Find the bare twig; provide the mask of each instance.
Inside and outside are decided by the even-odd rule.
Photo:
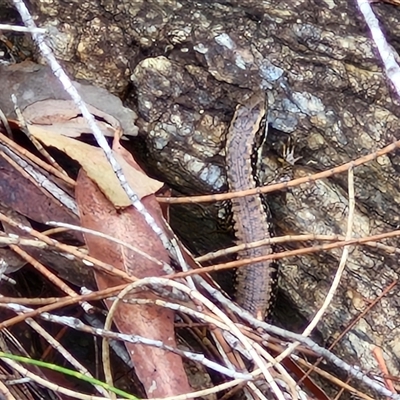
[[[17,371],[22,375],[31,378],[35,382],[42,386],[52,390],[56,392],[62,393],[64,394],[80,400],[105,400],[108,398],[95,396],[88,395],[71,390],[60,386],[50,382],[46,379],[42,378],[35,374],[34,374],[27,369],[21,366],[20,364],[13,360],[5,358],[2,358],[3,362],[7,363],[11,368]]]
[[[54,74],[60,81],[66,91],[67,91],[87,122],[97,142],[104,152],[106,157],[113,169],[122,187],[125,191],[132,204],[144,218],[148,224],[158,236],[165,247],[176,261],[179,262],[180,249],[174,246],[168,238],[163,229],[159,227],[153,217],[146,209],[133,189],[132,189],[123,173],[122,169],[114,156],[112,151],[94,118],[83,101],[78,92],[54,56],[50,48],[46,43],[45,37],[42,33],[33,32],[32,36],[42,55],[46,59]],[[19,13],[25,25],[33,30],[36,26],[27,8],[22,0],[12,0]]]
[[[365,374],[358,368],[351,366],[328,350],[318,345],[312,340],[299,334],[294,333],[261,321],[256,319],[249,313],[243,310],[238,306],[233,303],[230,306],[232,311],[238,314],[245,320],[256,328],[262,329],[269,333],[276,335],[289,340],[300,342],[317,354],[323,357],[328,361],[332,363],[355,378],[359,380],[379,393],[392,399],[400,400],[400,395],[395,394],[385,388],[378,382]],[[196,277],[203,288],[219,301],[224,300],[224,296],[207,283],[205,280],[200,277]]]
[[[345,240],[338,242],[317,245],[310,247],[270,254],[263,256],[255,257],[251,259],[237,260],[221,264],[213,265],[199,269],[183,272],[179,272],[167,277],[174,278],[179,278],[191,275],[195,275],[213,272],[227,269],[238,268],[254,263],[267,260],[277,260],[289,257],[304,255],[333,249],[350,245],[358,245],[373,241],[377,241],[389,238],[400,236],[400,230],[397,230],[389,232],[361,238],[353,238],[349,240]]]
[[[241,191],[217,194],[183,197],[157,197],[158,201],[160,202],[172,204],[193,203],[197,203],[222,201],[245,196],[249,196],[257,194],[264,194],[282,190],[300,185],[306,183],[310,183],[324,178],[328,178],[337,174],[345,172],[352,168],[362,165],[368,162],[372,161],[397,149],[400,147],[400,140],[398,140],[393,143],[381,149],[359,158],[355,160],[327,170],[308,176],[306,176],[289,181],[255,188]]]
[[[37,165],[44,170],[55,176],[63,181],[70,186],[74,187],[76,182],[56,169],[20,146],[1,133],[0,134],[0,141],[4,146],[8,147],[11,152],[18,154],[31,162]]]
[[[322,241],[332,242],[337,241],[337,242],[346,240],[344,235],[318,235],[310,233],[312,234],[293,235],[277,236],[249,243],[245,243],[227,248],[212,252],[206,254],[195,258],[196,262],[201,263],[232,254],[236,253],[240,251],[265,245],[299,242]],[[400,254],[400,249],[396,247],[383,244],[370,241],[372,242],[359,243],[371,247],[377,248],[386,252],[389,254]]]
[[[207,367],[219,372],[231,378],[248,380],[253,378],[251,374],[242,373],[230,370],[206,358],[204,355],[178,349],[167,345],[157,340],[153,340],[136,335],[118,333],[99,328],[93,328],[85,324],[75,317],[62,317],[44,312],[39,315],[42,319],[67,326],[77,330],[90,333],[94,335],[124,341],[135,344],[140,344],[148,346],[153,346],[162,349],[166,351],[170,351],[178,355],[203,364]],[[1,304],[1,308],[6,308],[18,313],[23,313],[27,316],[32,310],[30,308],[16,304],[9,303],[11,304]],[[144,284],[149,282],[143,282]]]
[[[347,259],[349,250],[349,246],[345,246],[342,255],[340,263],[331,286],[322,306],[320,308],[312,320],[301,335],[305,337],[309,336],[324,314],[330,303],[336,291],[341,279]],[[353,169],[350,167],[348,174],[349,205],[348,222],[346,236],[346,240],[350,240],[352,236],[352,229],[354,218],[355,203],[354,192]],[[281,361],[292,353],[301,342],[294,342],[274,360],[278,363]]]
[[[308,336],[319,322],[329,305],[337,289],[339,284],[345,267],[349,252],[349,246],[344,246],[343,251],[339,266],[331,286],[323,304],[316,314],[313,319],[304,331],[302,335],[304,336]],[[352,236],[352,231],[353,227],[355,206],[354,189],[354,181],[353,170],[351,167],[348,172],[348,181],[349,203],[349,207],[347,229],[345,240],[351,240]]]
[[[18,119],[21,131],[25,133],[28,138],[36,148],[48,162],[51,166],[58,170],[63,174],[67,176],[68,175],[50,154],[35,137],[31,133],[23,115],[18,105],[16,96],[12,93],[11,98],[14,105],[14,110]]]
[[[115,243],[119,244],[144,257],[157,265],[161,266],[166,273],[172,273],[173,269],[170,265],[155,258],[144,252],[138,248],[128,243],[101,232],[86,228],[66,223],[50,221],[45,224],[52,226],[62,227],[84,233],[86,233],[103,238]]]
[[[46,34],[47,32],[47,30],[43,28],[28,28],[24,26],[20,26],[5,24],[0,24],[0,30],[7,30],[16,32],[33,33],[37,33]]]
[[[373,354],[377,362],[382,373],[387,376],[389,373],[386,363],[384,359],[383,353],[381,348],[377,346],[373,349]],[[385,378],[384,380],[387,388],[393,392],[396,392],[394,385],[392,381],[393,380],[387,379]]]
[[[359,8],[371,32],[372,37],[377,47],[387,75],[392,82],[399,98],[400,98],[400,68],[396,61],[396,55],[398,59],[398,54],[395,55],[395,51],[389,46],[383,33],[380,28],[378,19],[375,16],[370,4],[370,0],[357,0]]]

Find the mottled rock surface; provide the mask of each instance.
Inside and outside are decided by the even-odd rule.
[[[123,96],[138,114],[139,133],[146,145],[149,168],[176,190],[184,194],[217,192],[225,189],[224,137],[235,106],[246,95],[261,88],[267,93],[270,133],[265,151],[264,181],[271,181],[281,166],[278,157],[282,151],[282,144],[290,136],[296,140],[295,155],[302,157],[292,169],[293,176],[298,176],[331,168],[372,152],[398,139],[399,105],[382,71],[367,29],[354,3],[343,0],[324,2],[307,0],[295,2],[265,1],[120,1],[100,0],[69,2],[31,0],[39,25],[53,26],[53,41],[59,58],[75,78],[89,80]],[[308,184],[268,197],[278,234],[345,234],[348,207],[347,176],[343,174],[314,184]],[[352,247],[341,285],[326,315],[317,327],[325,341],[334,337],[398,276],[398,258],[374,247]],[[391,231],[399,225],[400,207],[398,153],[392,153],[355,169],[356,210],[353,236],[363,236]],[[395,289],[370,311],[345,337],[336,351],[345,354],[348,362],[361,363],[365,370],[377,368],[371,353],[372,346],[382,347],[388,359],[391,374],[397,375],[400,356],[398,320],[400,297]],[[281,290],[305,318],[311,318],[322,303],[338,266],[341,249],[282,261]],[[202,237],[184,237],[200,253],[220,243],[209,233],[218,231],[218,221],[207,218],[218,213],[218,205],[198,212],[196,225],[183,227],[187,233],[203,232]],[[387,3],[374,6],[393,46],[398,47],[400,10]],[[389,243],[398,247],[398,241],[394,239]]]

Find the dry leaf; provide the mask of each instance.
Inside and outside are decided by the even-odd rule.
[[[32,133],[39,129],[41,131],[59,134],[61,131],[64,136],[73,137],[78,137],[84,134],[91,134],[92,132],[87,123],[72,100],[59,100],[50,99],[36,102],[26,107],[23,113],[24,118],[30,123],[29,129]],[[87,105],[89,111],[96,117],[99,127],[105,136],[113,137],[115,133],[120,127],[119,121],[110,115],[99,110],[91,105]]]
[[[49,99],[66,100],[70,100],[70,96],[65,90],[60,81],[53,74],[50,67],[37,64],[30,61],[25,61],[17,64],[0,65],[0,86],[2,89],[2,94],[0,97],[0,108],[7,117],[15,117],[14,110],[14,105],[11,100],[11,94],[15,95],[18,101],[19,107],[23,110],[28,106],[36,102]],[[88,84],[76,82],[72,81],[73,86],[77,89],[85,103],[91,105],[116,118],[121,125],[124,136],[137,136],[138,132],[138,128],[135,124],[137,117],[136,113],[131,109],[124,107],[120,99],[103,88]]]
[[[14,210],[35,221],[42,223],[52,220],[61,221],[67,223],[74,224],[78,224],[78,218],[65,207],[61,207],[59,202],[55,201],[52,195],[46,196],[43,191],[26,178],[1,156],[0,158],[0,201]]]
[[[27,107],[23,113],[25,119],[30,122],[29,129],[32,133],[37,129],[44,131],[56,133],[61,131],[64,136],[74,137],[78,137],[85,133],[90,134],[92,133],[86,121],[82,116],[72,100],[55,100],[50,100],[39,101]],[[116,119],[92,106],[88,105],[88,109],[94,116],[103,119],[97,121],[101,130],[105,136],[113,137],[115,132],[121,127]]]
[[[168,263],[169,257],[160,240],[136,209],[131,206],[121,211],[117,211],[85,173],[82,169],[78,177],[76,191],[76,198],[81,216],[82,226],[105,233],[139,248],[151,256]],[[191,391],[183,366],[181,358],[173,353],[152,347],[127,343],[126,346],[135,366],[135,370],[149,397],[161,397],[177,395]],[[120,303],[114,317],[114,321],[121,332],[128,334],[135,334],[155,340],[159,340],[172,347],[176,347],[174,328],[174,313],[170,310],[155,306],[135,305]],[[150,261],[146,258],[124,247],[95,236],[85,234],[90,255],[117,268],[137,277],[158,276],[164,275],[162,268],[157,264]],[[159,206],[153,194],[142,199],[143,204],[160,226],[164,226]],[[121,284],[120,280],[96,271],[96,281],[100,290]],[[152,294],[146,291],[135,295],[141,298],[155,298]],[[110,308],[111,302],[106,302]]]
[[[90,178],[97,183],[100,189],[111,202],[117,207],[125,207],[130,205],[131,203],[115,175],[102,150],[77,140],[37,129],[32,134],[45,145],[54,147],[64,152],[70,157],[79,162]],[[163,183],[153,179],[144,174],[141,169],[132,168],[124,159],[116,155],[126,178],[129,184],[134,187],[139,198],[157,192],[163,185]]]

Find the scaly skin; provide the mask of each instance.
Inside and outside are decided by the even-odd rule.
[[[251,97],[245,105],[238,105],[227,135],[226,152],[226,162],[228,183],[231,191],[239,191],[256,187],[256,179],[253,170],[252,163],[256,154],[259,128],[266,111],[265,98],[263,94],[256,94]],[[267,315],[271,306],[271,302],[273,295],[274,276],[276,275],[276,268],[271,261],[262,261],[237,270],[237,288],[236,299],[239,304],[257,318],[263,320]],[[270,238],[270,228],[266,212],[261,197],[257,195],[232,199],[232,209],[235,232],[238,244],[251,242]],[[253,258],[272,253],[271,245],[265,245],[261,247],[240,251],[239,258]]]

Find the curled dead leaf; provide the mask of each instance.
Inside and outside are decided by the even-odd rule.
[[[70,157],[80,163],[82,167],[93,181],[97,183],[98,187],[116,208],[128,207],[131,203],[125,192],[121,186],[102,150],[98,148],[68,137],[50,132],[37,129],[32,134],[45,145],[54,147],[64,152]],[[122,168],[124,174],[128,182],[134,189],[140,198],[156,192],[163,186],[163,183],[147,176],[139,167],[135,168],[124,158],[117,154],[115,154]]]
[[[69,137],[78,137],[84,134],[90,134],[92,133],[86,121],[82,116],[79,110],[72,100],[63,100],[47,99],[49,100],[38,101],[26,107],[23,113],[24,118],[30,123],[29,130],[33,133],[37,130],[50,132],[63,135]],[[86,105],[93,116],[94,115],[101,130],[105,136],[113,137],[115,133],[120,127],[118,120],[106,113],[90,105]]]
[[[77,180],[76,197],[81,217],[82,226],[105,233],[130,244],[151,256],[165,263],[169,263],[169,256],[159,238],[146,222],[143,216],[132,206],[119,211],[107,199],[82,169]],[[147,393],[151,397],[161,397],[177,395],[191,391],[183,366],[182,359],[176,354],[152,347],[127,343],[126,346],[135,366],[135,370]],[[159,340],[172,347],[176,347],[174,328],[174,311],[154,305],[140,305],[120,303],[114,315],[114,321],[121,333],[139,335],[154,340]],[[85,233],[90,255],[115,267],[139,278],[150,276],[160,276],[165,274],[161,266],[145,257],[123,246],[110,242],[103,238]],[[154,195],[143,197],[142,202],[160,227],[164,226],[160,208]],[[96,271],[95,275],[99,289],[109,288],[124,283],[118,278]],[[135,293],[134,297],[153,299],[156,297],[152,293],[144,291]],[[111,302],[107,302],[107,306],[111,307]]]

